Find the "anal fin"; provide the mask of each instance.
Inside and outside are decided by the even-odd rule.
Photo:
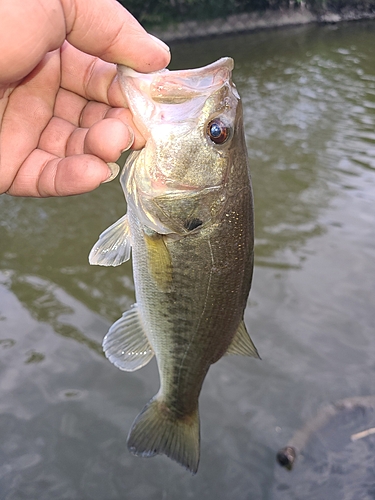
[[[103,340],[103,349],[106,356],[115,366],[122,370],[131,372],[139,369],[147,364],[154,356],[154,352],[146,336],[140,317],[137,304],[134,304],[131,309],[125,312],[122,317],[113,324],[106,335]]]
[[[226,353],[227,354],[243,355],[257,358],[261,359],[256,348],[249,335],[247,331],[243,320],[242,320],[232,341]]]

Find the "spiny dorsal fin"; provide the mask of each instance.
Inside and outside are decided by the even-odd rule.
[[[127,443],[129,450],[136,455],[144,457],[151,457],[157,454],[164,454],[184,467],[193,474],[197,472],[199,462],[200,448],[200,432],[199,413],[197,408],[190,415],[176,416],[166,404],[161,397],[155,396],[145,407],[135,420],[129,433]]]
[[[236,333],[226,353],[226,354],[230,354],[243,355],[253,357],[260,359],[258,352],[249,335],[247,331],[243,320],[242,320]]]
[[[92,265],[113,266],[117,266],[130,259],[131,245],[130,232],[127,213],[125,215],[100,234],[98,241],[94,245],[89,255],[89,263]]]
[[[103,340],[103,349],[106,356],[115,366],[122,370],[132,372],[144,366],[151,360],[154,355],[153,350],[147,338],[142,325],[139,314],[137,304],[134,304],[131,309],[125,312],[122,317],[113,324],[106,335]]]

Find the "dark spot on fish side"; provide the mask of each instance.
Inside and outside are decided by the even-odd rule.
[[[188,231],[191,231],[201,226],[203,222],[198,218],[192,218],[194,219],[189,219],[185,221],[184,226]]]

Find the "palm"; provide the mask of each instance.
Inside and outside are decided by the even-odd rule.
[[[0,184],[0,191],[7,191],[11,194],[41,196],[62,195],[73,194],[82,190],[84,185],[92,189],[106,178],[108,170],[105,162],[115,162],[130,140],[129,130],[125,124],[131,124],[131,116],[128,110],[124,109],[117,83],[112,81],[116,73],[115,67],[81,52],[66,43],[63,47],[47,54],[34,70],[13,88],[11,86],[3,97],[1,141],[1,165],[10,175],[1,177]],[[102,174],[98,180],[96,175],[90,180],[91,169],[85,168],[84,158],[76,155],[87,155],[86,164],[96,162],[98,167],[102,166]],[[10,181],[15,170],[18,174],[10,185]],[[106,79],[101,78],[105,69]],[[138,145],[143,141],[139,136]],[[51,176],[55,181],[51,183]]]

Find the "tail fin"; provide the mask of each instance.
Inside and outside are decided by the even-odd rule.
[[[161,398],[155,396],[145,407],[135,420],[129,433],[127,442],[129,450],[136,455],[146,457],[150,457],[159,454],[164,454],[177,462],[194,474],[197,472],[199,462],[200,444],[200,428],[198,408],[190,415],[179,418],[172,414]]]

